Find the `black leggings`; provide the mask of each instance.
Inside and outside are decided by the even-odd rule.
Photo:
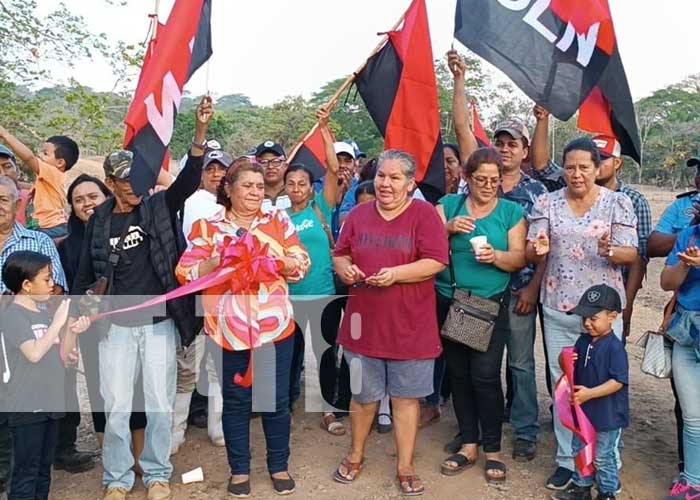
[[[495,453],[501,451],[502,425],[504,418],[504,400],[501,382],[501,369],[505,345],[508,337],[508,295],[506,292],[496,323],[488,350],[482,353],[461,344],[443,338],[444,355],[451,385],[453,403],[463,443],[470,444],[481,443],[485,453]],[[450,300],[438,294],[438,317],[441,326],[449,310]]]
[[[305,339],[303,334],[307,321],[311,321],[311,333],[312,345],[316,359],[319,364],[318,369],[321,392],[324,401],[323,405],[329,409],[332,407],[338,410],[335,415],[340,416],[348,412],[351,398],[349,368],[344,358],[338,364],[337,359],[338,349],[336,344],[339,328],[341,315],[347,303],[347,297],[339,297],[326,304],[329,300],[323,299],[314,301],[294,302],[296,328],[294,334],[294,351],[290,379],[290,405],[292,406],[301,394],[301,373],[304,362]],[[320,312],[320,332],[317,326]]]

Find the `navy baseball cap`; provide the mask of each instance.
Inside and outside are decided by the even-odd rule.
[[[589,318],[594,316],[601,311],[605,310],[618,312],[622,312],[621,298],[618,292],[610,286],[602,284],[594,286],[585,291],[577,306],[566,314],[575,314],[585,318]]]
[[[270,152],[274,153],[278,156],[286,156],[284,149],[281,145],[271,140],[268,140],[258,145],[255,151],[255,156],[259,158],[266,152]]]

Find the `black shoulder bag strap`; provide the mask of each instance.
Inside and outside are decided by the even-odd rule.
[[[113,250],[109,241],[110,237],[111,228],[112,214],[110,213],[106,221],[106,231],[108,238],[107,245],[108,243],[109,253],[105,270],[104,276],[108,281],[108,287],[111,288],[115,269],[124,255],[124,244],[133,220],[138,208],[135,208],[129,215],[126,220],[118,241]]]
[[[333,236],[332,230],[328,222],[318,204],[312,200],[311,202],[312,208],[319,219],[324,230],[329,240],[329,244],[332,251],[335,245],[335,240]]]
[[[456,291],[457,286],[453,262],[453,255],[451,247],[449,244],[449,240],[452,238],[451,234],[448,238],[449,256],[449,265],[451,281],[451,285],[454,293],[455,289]],[[455,218],[459,212],[461,208],[462,204],[466,204],[467,195],[462,195],[460,201],[457,205],[457,207],[453,214],[451,218],[447,218],[447,213],[446,216],[446,225],[451,220]]]

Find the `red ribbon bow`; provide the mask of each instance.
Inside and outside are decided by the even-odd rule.
[[[224,241],[224,248],[222,253],[220,266],[211,273],[167,293],[147,301],[139,305],[103,313],[90,317],[94,321],[124,313],[148,308],[216,286],[229,281],[232,295],[243,292],[247,295],[248,338],[251,355],[247,371],[244,376],[236,374],[233,382],[248,389],[252,386],[253,361],[252,350],[254,345],[253,340],[252,324],[250,320],[251,308],[251,301],[250,294],[258,293],[260,284],[274,282],[279,276],[285,265],[282,261],[268,255],[269,244],[263,244],[247,231],[242,237],[235,239],[228,236]]]

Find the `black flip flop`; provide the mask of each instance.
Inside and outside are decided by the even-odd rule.
[[[498,485],[503,485],[506,481],[507,469],[506,465],[502,462],[495,460],[486,460],[485,464],[484,473],[487,484]],[[499,471],[504,472],[502,476],[495,477],[491,475],[489,475],[489,471]]]
[[[456,453],[446,458],[441,465],[441,473],[446,476],[454,476],[472,467],[476,464],[476,460],[473,461],[464,455],[462,454]],[[453,462],[457,464],[457,467],[451,467],[445,466],[446,462]]]

